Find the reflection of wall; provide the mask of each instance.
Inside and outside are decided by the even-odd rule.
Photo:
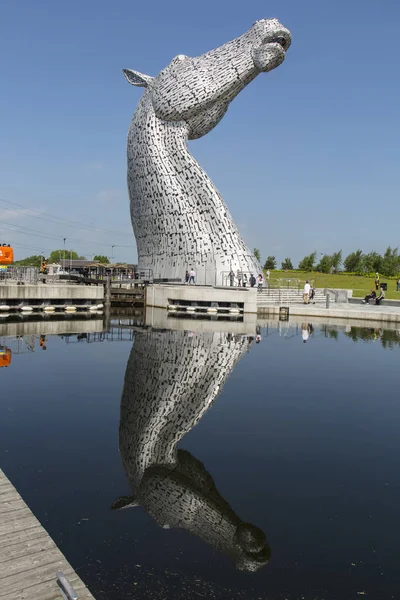
[[[232,557],[239,569],[255,570],[268,561],[269,551],[264,534],[255,526],[242,522],[218,492],[212,478],[201,463],[188,452],[177,449],[178,441],[196,425],[222,388],[226,378],[249,346],[249,338],[235,338],[227,334],[205,333],[189,336],[187,332],[171,331],[138,333],[127,366],[121,406],[120,435],[120,450],[125,470],[134,496],[120,498],[114,503],[113,508],[141,505],[152,515],[161,527],[181,527],[197,535],[218,549]]]

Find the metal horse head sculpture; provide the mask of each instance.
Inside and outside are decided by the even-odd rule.
[[[169,279],[181,278],[188,266],[197,270],[197,283],[221,283],[221,274],[231,270],[252,273],[258,271],[259,265],[244,243],[221,196],[208,177],[187,149],[187,140],[202,137],[214,128],[225,114],[230,103],[258,74],[272,70],[283,62],[291,42],[291,33],[275,19],[259,20],[243,35],[213,50],[195,58],[178,55],[155,78],[126,68],[123,72],[132,85],[146,88],[132,121],[128,136],[128,185],[130,197],[132,222],[137,243],[139,267],[153,270],[154,276]]]

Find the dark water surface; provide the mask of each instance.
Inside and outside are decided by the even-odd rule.
[[[0,369],[0,465],[98,600],[215,598],[230,599],[380,599],[400,598],[399,540],[400,528],[400,455],[399,332],[314,325],[306,344],[307,332],[300,326],[274,323],[263,329],[261,343],[223,333],[197,333],[138,330],[133,341],[77,342],[77,338],[48,337],[44,352],[35,339],[35,352],[15,352],[16,340],[0,338],[0,343],[14,350],[10,367]]]

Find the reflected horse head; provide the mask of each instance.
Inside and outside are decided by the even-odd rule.
[[[230,556],[239,570],[255,571],[268,562],[270,550],[263,532],[255,526],[242,520],[219,493],[213,479],[202,463],[186,451],[177,449],[178,442],[197,424],[221,390],[229,374],[252,343],[245,337],[236,338],[225,334],[203,333],[190,336],[178,331],[151,331],[137,334],[127,367],[122,398],[119,438],[122,461],[133,495],[120,497],[111,505],[114,510],[142,505],[162,528],[182,528],[196,535],[217,549]]]

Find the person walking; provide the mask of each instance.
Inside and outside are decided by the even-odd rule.
[[[270,272],[268,269],[266,272],[266,277],[268,281],[270,277]]]
[[[250,284],[252,288],[254,287],[256,283],[256,279],[254,275],[255,274],[251,274],[250,279]]]
[[[238,287],[241,287],[242,283],[242,274],[238,269],[237,273]]]
[[[192,284],[191,283],[195,284],[195,278],[196,274],[194,270],[192,268],[189,273],[189,279],[188,284]]]
[[[263,283],[263,277],[261,273],[258,276],[258,291],[260,292],[262,291]]]
[[[397,291],[400,291],[400,277],[397,281]]]
[[[231,270],[229,274],[230,286],[233,287],[234,285],[235,274],[234,273],[232,269]]]
[[[378,291],[380,287],[380,279],[379,274],[377,271],[375,278],[375,287],[376,291]]]
[[[190,276],[189,272],[190,271],[186,270],[185,277],[185,284],[188,284]]]
[[[303,299],[305,304],[308,304],[309,302],[309,296],[311,288],[311,285],[310,285],[308,280],[306,280],[306,282],[304,286],[303,295]]]
[[[246,287],[247,285],[247,276],[245,272],[243,275],[243,287]]]

